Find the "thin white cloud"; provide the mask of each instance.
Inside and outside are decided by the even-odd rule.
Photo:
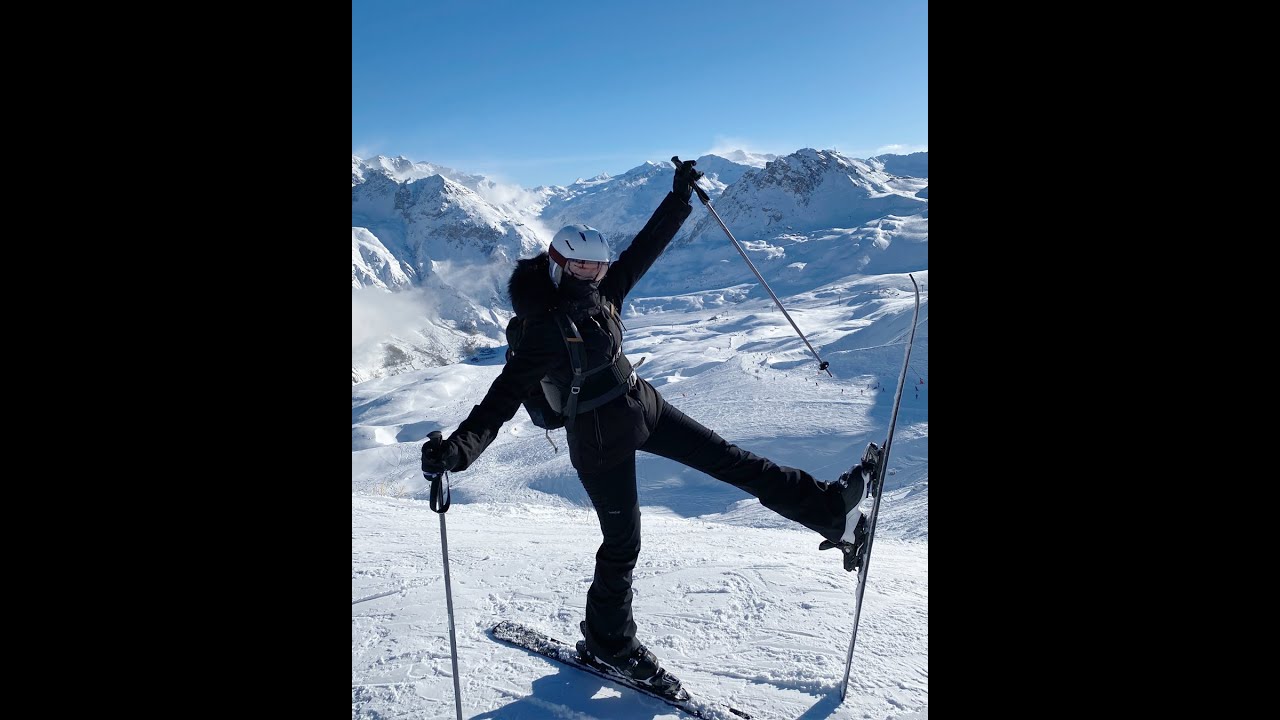
[[[640,156],[635,153],[625,152],[617,153],[582,155],[565,155],[530,157],[516,157],[503,159],[500,165],[515,167],[524,167],[548,164],[552,165],[587,162],[598,162],[624,160],[633,161]],[[496,165],[498,161],[492,160],[479,160],[475,162],[479,165],[491,164]]]
[[[353,145],[352,151],[352,155],[356,156],[362,159],[370,159],[382,153],[380,149],[386,143],[378,142],[371,143],[363,143],[359,145]]]
[[[759,155],[768,154],[784,156],[794,152],[798,147],[780,149],[775,146],[767,147],[759,142],[742,138],[716,135],[712,147],[697,156],[709,154],[721,155],[737,150]]]

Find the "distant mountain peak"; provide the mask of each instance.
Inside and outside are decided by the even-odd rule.
[[[868,163],[881,168],[886,172],[901,176],[928,178],[928,151],[922,151],[906,155],[886,154],[869,158]]]
[[[850,159],[834,149],[802,148],[791,155],[786,157],[796,157],[811,160],[848,162]]]

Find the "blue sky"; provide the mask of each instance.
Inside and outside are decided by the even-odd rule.
[[[731,149],[786,154],[803,147],[834,149],[853,157],[928,149],[928,3],[914,0],[809,0],[793,3],[760,0],[671,2],[459,0],[356,0],[352,6],[352,154],[402,156],[527,186],[571,183],[575,178],[623,172],[643,162]]]

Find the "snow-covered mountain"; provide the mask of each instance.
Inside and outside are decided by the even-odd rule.
[[[822,151],[806,148],[767,164],[764,168],[748,171],[714,203],[720,216],[736,236],[754,237],[784,230],[801,232],[836,227],[850,227],[891,214],[912,215],[927,210],[927,203],[910,196],[926,185],[928,181],[897,180],[863,161],[848,158],[835,151]],[[722,230],[707,213],[689,230],[686,239],[698,239],[710,229]]]
[[[427,163],[381,156],[367,161],[353,156],[352,217],[352,287],[398,292],[424,286],[458,298],[434,304],[443,315],[425,316],[421,325],[402,328],[397,341],[387,339],[381,355],[376,347],[353,353],[353,376],[364,379],[464,357],[480,348],[500,346],[509,306],[502,287],[516,259],[544,249],[555,229],[570,223],[585,223],[600,229],[619,252],[638,232],[670,188],[674,167],[669,161],[649,161],[618,176],[601,175],[565,186],[544,186],[529,190],[499,185],[486,178]],[[710,154],[696,158],[706,176],[701,183],[721,216],[776,290],[806,290],[852,273],[902,272],[927,268],[927,177],[898,176],[890,168],[927,171],[927,153],[857,160],[833,151],[806,148],[783,157],[727,153],[736,160]],[[710,214],[695,201],[695,211],[658,266],[637,288],[636,294],[672,295],[754,282],[754,278]]]
[[[483,176],[467,174],[447,167],[425,162],[415,162],[403,156],[392,158],[380,155],[366,160],[352,155],[352,186],[359,184],[370,174],[384,174],[399,183],[414,181],[435,175],[439,175],[474,189],[488,180]]]
[[[502,288],[516,259],[540,252],[546,246],[533,229],[520,220],[490,205],[471,189],[437,174],[399,184],[385,175],[374,175],[352,188],[352,288],[369,286],[390,289],[434,283],[455,289],[483,305],[504,305]]]
[[[911,271],[927,268],[928,202],[917,193],[927,187],[927,179],[895,177],[874,165],[830,151],[803,149],[756,169],[747,170],[712,203],[721,219],[752,256],[752,260],[776,292],[791,292],[808,289],[848,275]],[[661,261],[661,269],[646,276],[635,290],[637,294],[677,293],[756,280],[711,214],[697,208]]]
[[[470,189],[486,202],[504,213],[525,221],[537,217],[550,194],[547,188],[524,189],[517,186],[499,183],[485,176],[461,172],[447,167],[425,162],[414,162],[403,156],[392,158],[380,155],[366,160],[352,155],[352,187],[362,183],[372,175],[382,175],[402,184],[438,175]]]
[[[895,175],[928,178],[928,152],[918,152],[907,155],[899,155],[891,154],[873,157],[868,159],[868,163]]]
[[[573,223],[584,223],[597,228],[617,246],[624,245],[640,230],[671,187],[675,167],[670,161],[649,161],[618,176],[601,175],[587,180],[580,180],[569,186],[549,188],[547,202],[540,215],[545,226],[554,229]],[[706,175],[700,184],[714,202],[725,190],[753,168],[760,167],[775,156],[751,155],[738,151],[731,154],[744,160],[736,161],[714,155],[706,155],[696,158],[696,167]]]
[[[599,229],[618,251],[642,229],[654,210],[671,189],[675,167],[670,161],[649,161],[618,176],[601,175],[587,180],[580,180],[567,187],[552,187],[540,216],[545,226],[554,229],[575,223],[583,223]],[[711,155],[705,155],[697,159],[697,169],[707,174],[701,184],[713,200],[752,167]]]
[[[406,289],[412,285],[410,274],[414,269],[406,264],[402,267],[401,261],[371,232],[367,228],[352,226],[352,287],[356,289],[367,287],[376,287],[388,290]]]
[[[546,246],[536,230],[509,208],[496,207],[471,188],[442,174],[419,175],[436,166],[392,164],[392,169],[353,162],[352,213],[352,290],[389,291],[418,290],[423,310],[416,319],[404,312],[395,332],[356,343],[355,336],[368,334],[355,325],[365,313],[354,309],[356,303],[382,301],[353,294],[353,382],[397,371],[455,361],[479,349],[502,344],[510,307],[505,295],[505,283],[517,259],[538,253]]]
[[[557,228],[574,223],[582,223],[597,228],[617,248],[620,238],[633,236],[639,231],[670,188],[674,170],[671,165],[650,161],[617,176],[604,174],[563,187],[555,186],[540,216],[547,228]]]

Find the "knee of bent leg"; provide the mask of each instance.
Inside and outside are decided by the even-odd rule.
[[[637,552],[640,544],[640,512],[638,507],[618,509],[603,509],[599,510],[602,532],[605,546],[621,550],[632,550]]]

